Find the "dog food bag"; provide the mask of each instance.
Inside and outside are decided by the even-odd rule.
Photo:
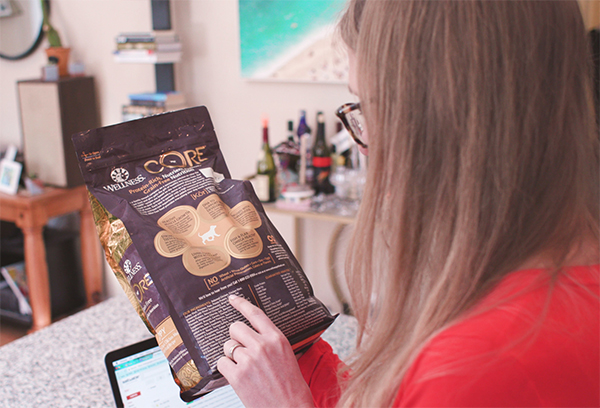
[[[312,288],[295,257],[269,220],[249,181],[232,180],[219,147],[208,111],[205,107],[196,107],[75,134],[73,138],[82,173],[88,189],[97,228],[108,262],[134,307],[156,338],[172,369],[175,380],[180,387],[182,400],[190,401],[227,383],[215,368],[232,322],[246,319],[227,302],[230,294],[242,296],[261,308],[286,336],[296,352],[312,344],[335,319],[314,295]]]
[[[161,301],[155,285],[152,284],[151,278],[134,246],[128,233],[121,220],[111,215],[93,195],[89,194],[92,211],[101,243],[105,251],[107,261],[128,299],[149,330],[158,340],[165,355],[170,355],[174,357],[170,360],[173,369],[172,373],[176,382],[182,390],[188,390],[201,381],[201,377],[179,334],[176,330],[169,330],[174,324],[165,305]],[[172,350],[169,344],[174,345]],[[168,339],[164,336],[168,334]],[[166,326],[167,330],[163,330]]]

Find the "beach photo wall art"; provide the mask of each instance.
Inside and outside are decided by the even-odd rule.
[[[343,11],[346,1],[342,0],[239,0],[239,10],[241,58],[241,74],[244,79],[292,82],[347,83],[348,75],[348,62],[341,40],[335,38],[335,26]]]

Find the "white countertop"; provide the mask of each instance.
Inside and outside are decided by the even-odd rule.
[[[104,364],[105,353],[152,337],[124,295],[120,294],[88,309],[55,323],[50,326],[12,342],[0,348],[0,407],[14,408],[39,407],[51,408],[88,407],[114,407],[114,402]],[[332,346],[335,352],[344,360],[353,351],[356,334],[356,320],[341,314],[323,336]]]

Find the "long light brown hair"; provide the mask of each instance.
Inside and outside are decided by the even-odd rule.
[[[407,368],[428,339],[461,317],[506,275],[534,256],[552,254],[557,274],[569,250],[578,245],[584,234],[598,239],[599,210],[598,179],[598,137],[593,113],[588,51],[583,23],[576,1],[421,1],[351,0],[339,26],[344,43],[356,54],[359,93],[369,133],[369,164],[367,186],[357,220],[346,266],[353,311],[359,322],[357,357],[351,365],[352,375],[339,402],[341,406],[374,407],[391,405]]]

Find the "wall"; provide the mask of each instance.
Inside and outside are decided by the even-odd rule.
[[[342,103],[353,100],[345,85],[250,82],[241,79],[240,74],[237,0],[171,0],[172,25],[183,41],[184,57],[176,67],[176,87],[185,94],[190,105],[206,105],[210,111],[224,154],[233,176],[239,178],[252,174],[261,141],[260,118],[264,112],[271,117],[271,140],[274,145],[285,139],[287,120],[297,120],[299,109],[306,109],[313,125],[317,109],[326,112],[328,129],[333,130],[335,119],[332,111]],[[102,124],[107,125],[120,122],[120,107],[128,101],[128,93],[154,91],[154,66],[141,64],[118,64],[113,61],[114,39],[117,33],[131,31],[147,31],[151,29],[150,0],[52,0],[51,14],[53,23],[62,36],[65,43],[72,48],[73,59],[84,62],[87,74],[95,77]],[[0,60],[0,149],[11,143],[22,147],[15,81],[40,77],[40,68],[45,62],[44,45],[33,54],[22,61]],[[326,249],[335,224],[307,222],[304,229],[306,235],[303,264],[318,296],[336,311],[338,307],[327,280]],[[290,217],[279,215],[270,216],[290,245],[294,247],[293,223]],[[112,277],[108,277],[109,293],[120,291]]]
[[[584,19],[585,24],[587,29],[600,28],[600,1],[596,0],[578,0]]]

